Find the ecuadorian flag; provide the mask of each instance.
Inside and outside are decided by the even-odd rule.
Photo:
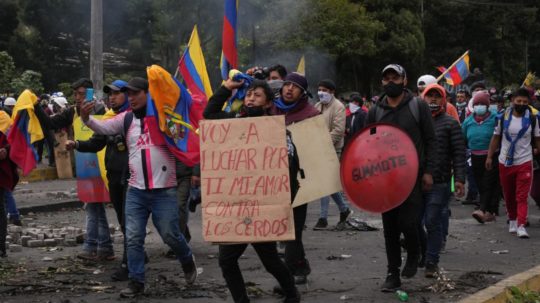
[[[37,117],[34,112],[34,105],[37,101],[37,96],[27,89],[18,98],[12,113],[12,117],[13,123],[8,135],[8,141],[11,146],[9,156],[11,160],[21,168],[23,176],[28,175],[37,165],[38,156],[36,151],[33,146],[33,143],[44,138],[43,131]]]
[[[192,166],[200,162],[199,152],[200,148],[198,135],[199,121],[202,117],[203,107],[197,105],[185,87],[169,73],[161,67],[156,65],[153,65],[147,68],[147,72],[150,93],[147,102],[147,119],[145,119],[154,140],[162,139],[176,158],[188,166]]]
[[[442,73],[445,73],[444,76],[445,79],[448,84],[454,86],[458,85],[470,75],[469,55],[468,50],[464,55],[457,60],[448,71],[444,66],[440,66],[436,68]]]
[[[188,89],[194,99],[207,100],[212,96],[212,89],[203,54],[196,25],[192,32],[187,48],[180,59],[178,64],[180,73],[185,82]]]
[[[223,26],[222,39],[222,51],[220,63],[221,71],[221,76],[224,81],[228,79],[229,71],[237,68],[237,16],[238,0],[225,0],[225,9]]]

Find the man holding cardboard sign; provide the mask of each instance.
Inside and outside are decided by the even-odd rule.
[[[284,118],[266,116],[268,109],[272,103],[273,92],[265,81],[255,80],[246,88],[246,96],[238,114],[221,111],[225,102],[231,95],[233,89],[239,89],[244,82],[228,79],[224,84],[210,99],[204,114],[204,118],[217,120],[206,120],[201,123],[200,133],[201,139],[201,172],[203,227],[203,235],[206,241],[221,242],[231,242],[219,246],[219,263],[224,278],[235,302],[249,302],[245,284],[238,264],[238,260],[247,247],[247,243],[251,243],[267,271],[277,279],[286,297],[284,302],[300,302],[300,295],[295,286],[293,276],[278,255],[275,241],[294,239],[294,225],[291,206],[291,198],[296,190],[295,178],[291,183],[289,175],[289,154],[294,152],[294,145],[286,139]],[[225,119],[239,117],[246,119]]]

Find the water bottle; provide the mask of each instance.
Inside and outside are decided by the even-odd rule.
[[[409,299],[408,295],[405,291],[399,290],[396,291],[396,296],[397,296],[400,302],[408,302],[408,298]]]

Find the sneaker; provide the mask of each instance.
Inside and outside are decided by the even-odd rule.
[[[416,254],[416,256],[408,256],[407,259],[406,263],[402,271],[401,276],[407,278],[411,278],[415,276],[417,272],[419,260],[419,258]]]
[[[122,264],[118,270],[114,272],[111,276],[111,279],[114,281],[127,281],[129,278],[129,272],[126,264]]]
[[[307,283],[307,275],[294,275],[294,280],[296,285],[302,285]]]
[[[381,288],[382,293],[383,292],[395,292],[401,285],[400,276],[399,278],[399,273],[395,273],[389,272],[391,273],[388,273],[385,281]]]
[[[301,295],[299,291],[297,289],[296,292],[293,296],[288,296],[284,299],[283,303],[297,303],[301,302]]]
[[[96,258],[99,261],[108,261],[115,260],[114,250],[109,252],[98,252]]]
[[[436,278],[438,275],[439,268],[438,267],[436,264],[429,262],[427,263],[426,264],[425,272],[425,277],[428,278]]]
[[[313,229],[314,230],[322,230],[327,229],[328,225],[327,219],[323,218],[319,218],[316,224]]]
[[[97,259],[97,255],[96,252],[83,251],[83,252],[77,255],[77,258],[85,260],[89,260],[94,261]]]
[[[511,220],[508,222],[509,226],[509,233],[516,233],[518,229],[517,225],[517,221],[515,220]]]
[[[343,212],[340,213],[340,222],[339,220],[340,224],[342,222],[347,222],[345,221],[349,218],[348,217],[353,213],[348,207],[347,210]]]
[[[479,223],[483,224],[485,221],[485,215],[483,211],[480,210],[476,210],[472,213],[472,217],[476,219]]]
[[[197,274],[197,269],[195,261],[195,256],[192,255],[192,260],[186,264],[182,264],[182,268],[184,273],[184,277],[187,284],[190,285],[194,284],[197,278],[198,272]]]
[[[12,224],[18,226],[22,226],[22,224],[21,220],[17,218],[17,219],[10,217],[9,220],[9,222],[7,223]]]
[[[485,212],[484,215],[484,222],[491,222],[496,220],[496,216],[493,214],[489,212]]]
[[[529,237],[529,236],[526,230],[524,225],[520,225],[517,229],[517,236],[520,238],[524,239],[528,239]]]
[[[125,298],[133,298],[136,296],[144,293],[144,283],[141,283],[133,280],[129,280],[128,287],[120,291],[120,297]]]

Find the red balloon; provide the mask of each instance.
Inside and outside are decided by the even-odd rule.
[[[340,173],[342,186],[349,200],[358,207],[364,210],[375,213],[382,213],[390,210],[402,204],[411,193],[417,181],[419,166],[419,158],[415,145],[407,133],[395,126],[383,123],[377,123],[365,128],[355,135],[344,151],[341,161]]]

